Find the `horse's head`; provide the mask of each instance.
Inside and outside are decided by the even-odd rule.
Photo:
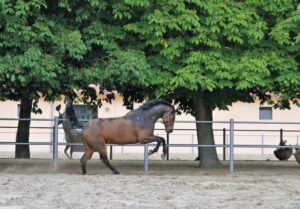
[[[171,108],[171,110],[165,113],[162,117],[163,123],[165,127],[165,131],[168,133],[174,132],[173,131],[175,119],[175,109],[173,108]]]
[[[64,119],[65,115],[65,113],[60,113],[61,105],[58,105],[56,108],[56,112],[57,110],[59,114],[58,119],[59,119],[58,124],[59,125],[63,123],[62,119]]]
[[[165,127],[165,131],[170,134],[173,130],[175,119],[175,110],[174,106],[170,103],[162,99],[155,99],[153,100],[148,102],[144,104],[139,108],[131,113],[126,115],[143,114],[148,114],[152,120],[153,124],[160,118],[162,118],[162,122]]]

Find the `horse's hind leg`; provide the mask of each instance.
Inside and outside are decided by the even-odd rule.
[[[88,149],[88,151],[87,149],[81,158],[80,161],[83,175],[85,175],[87,172],[86,165],[88,160],[91,159],[92,156],[94,151],[90,149]]]
[[[86,164],[88,160],[88,158],[86,154],[84,153],[80,160],[82,172],[84,176],[87,172],[86,165]]]
[[[67,152],[70,146],[71,145],[66,145],[65,150],[64,148],[64,152],[68,159],[72,159],[72,156],[71,158]]]
[[[105,145],[103,147],[102,145],[98,151],[99,151],[100,158],[103,163],[115,174],[120,174],[120,172],[115,168],[111,165],[107,157],[107,153]]]
[[[71,146],[70,149],[70,158],[73,159],[72,155],[73,156],[74,149],[73,151],[74,146]]]

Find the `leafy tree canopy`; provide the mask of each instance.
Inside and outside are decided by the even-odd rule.
[[[125,96],[125,103],[130,107],[133,101],[140,101],[146,97],[170,96],[177,101],[184,111],[191,112],[191,98],[194,92],[199,89],[213,108],[217,107],[224,109],[234,101],[253,101],[253,95],[258,96],[264,101],[271,101],[267,93],[275,93],[281,96],[277,103],[278,107],[288,107],[287,99],[299,98],[299,4],[294,0],[259,1],[255,0],[235,1],[218,1],[184,0],[172,1],[130,0],[120,1],[90,0],[86,2],[65,0],[59,1],[8,1],[2,0],[0,6],[1,15],[0,20],[0,61],[1,99],[19,100],[22,94],[30,94],[36,100],[42,96],[51,101],[61,94],[65,94],[73,88],[84,88],[91,83],[101,83],[102,87],[109,90],[116,89]]]
[[[179,103],[181,108],[188,112],[192,112],[191,99],[194,92],[199,89],[211,107],[225,109],[233,102],[238,101],[251,102],[258,95],[262,101],[274,102],[270,99],[271,93],[277,93],[280,97],[275,106],[283,108],[289,107],[288,100],[299,97],[300,74],[299,69],[299,5],[295,0],[258,1],[254,0],[236,1],[212,1],[190,0],[168,1],[142,1],[128,0],[120,2],[120,10],[116,18],[128,21],[123,28],[128,32],[138,37],[135,47],[144,51],[151,69],[151,76],[147,76],[148,82],[152,85],[156,95],[169,95]]]
[[[83,2],[79,1],[9,1],[1,0],[0,5],[0,27],[1,31],[0,38],[0,79],[1,83],[0,90],[0,100],[8,99],[18,101],[25,97],[35,100],[35,111],[40,112],[36,105],[39,98],[43,97],[47,101],[56,99],[62,94],[71,94],[72,90],[78,88],[87,89],[88,85],[94,83],[101,83],[106,78],[113,77],[122,84],[121,76],[133,80],[143,80],[143,74],[138,73],[140,69],[148,68],[144,54],[129,48],[121,47],[122,41],[128,38],[122,31],[122,24],[115,22],[112,13],[114,6],[106,2],[98,1]],[[88,98],[96,99],[92,92],[84,91]],[[106,83],[106,87],[110,87],[111,83]]]
[[[47,101],[55,100],[62,95],[74,96],[73,89],[81,88],[87,91],[83,91],[85,102],[94,102],[97,98],[94,91],[88,88],[89,83],[103,83],[104,78],[114,77],[118,79],[119,69],[118,63],[122,63],[123,75],[133,79],[141,78],[138,72],[136,61],[144,65],[145,57],[143,53],[122,47],[122,40],[128,39],[122,31],[122,22],[116,22],[112,14],[115,8],[111,2],[98,1],[38,0],[29,1],[23,0],[0,0],[0,87],[0,100],[8,100],[21,101],[20,118],[30,118],[33,103],[33,111],[37,113],[41,112],[37,104],[42,97]],[[30,122],[19,120],[16,142],[28,142]],[[21,145],[16,147],[16,157],[29,157],[29,147]],[[107,88],[112,84],[105,82]]]
[[[0,79],[1,83],[0,90],[0,100],[8,99],[18,101],[24,96],[37,101],[42,95],[47,100],[53,100],[65,91],[68,84],[70,84],[71,76],[74,72],[70,73],[71,69],[66,66],[71,61],[77,62],[83,58],[87,51],[87,47],[82,40],[80,31],[68,26],[67,21],[53,14],[54,8],[50,8],[45,1],[1,1],[0,6],[0,27],[1,31],[0,36]]]

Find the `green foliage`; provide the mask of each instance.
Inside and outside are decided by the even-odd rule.
[[[145,55],[139,51],[128,50],[126,51],[116,51],[109,55],[109,61],[106,69],[103,75],[107,80],[107,83],[110,83],[111,87],[109,88],[113,89],[117,86],[125,85],[134,81],[134,84],[139,85],[145,85],[147,88],[146,75],[150,72],[149,66],[147,63]],[[104,83],[105,86],[105,82]]]
[[[292,52],[296,52],[299,51],[300,47],[300,6],[299,4],[296,11],[294,11],[290,12],[290,16],[287,18],[283,20],[278,22],[274,27],[270,33],[272,38],[282,46],[286,46],[288,50]]]
[[[269,94],[274,93],[281,97],[275,107],[289,108],[287,100],[299,97],[299,46],[299,5],[293,0],[258,1],[254,0],[238,1],[212,1],[190,0],[179,0],[177,1],[159,1],[150,5],[146,4],[142,6],[127,2],[123,3],[131,13],[131,17],[127,19],[128,23],[123,27],[126,31],[136,34],[140,44],[148,55],[148,61],[152,69],[153,75],[150,83],[159,86],[155,94],[161,96],[171,96],[178,102],[180,107],[187,112],[191,112],[193,93],[200,89],[203,95],[210,95],[209,106],[214,107],[225,108],[233,102],[238,101],[252,102],[257,95],[263,102],[271,102]],[[156,76],[157,69],[160,69],[166,82],[162,81],[155,83],[154,79],[160,79]],[[232,94],[221,102],[218,94],[228,94]],[[234,96],[229,89],[238,93]],[[185,96],[175,96],[176,92]]]
[[[129,86],[133,81],[138,85],[149,85],[146,78],[151,72],[144,52],[136,45],[134,36],[124,33],[123,27],[126,23],[123,18],[130,18],[132,12],[129,5],[141,7],[149,5],[146,1],[129,1],[127,6],[123,1],[112,3],[108,1],[94,0],[83,2],[78,0],[72,1],[67,0],[59,1],[0,1],[0,8],[0,81],[5,84],[0,86],[0,100],[10,99],[18,101],[25,95],[37,102],[42,97],[47,100],[55,100],[63,94],[73,95],[73,90],[80,88],[87,91],[83,91],[85,102],[95,102],[97,98],[88,86],[94,83],[100,83],[102,88],[113,89]]]
[[[68,1],[60,1],[59,5],[50,4],[46,1],[25,1],[19,0],[17,1],[1,1],[0,5],[0,26],[1,30],[0,39],[0,81],[4,84],[0,88],[0,99],[3,100],[9,99],[18,101],[25,96],[31,99],[35,100],[35,104],[42,97],[47,100],[53,100],[71,89],[74,85],[75,81],[68,75],[72,74],[70,69],[78,64],[87,53],[87,47],[82,38],[81,32],[68,21],[66,21],[62,18],[69,9],[60,11],[59,7],[67,8]],[[42,111],[37,109],[37,105],[35,105],[33,111],[38,112]],[[56,15],[52,12],[56,10]]]
[[[236,101],[252,102],[255,96],[259,96],[262,101],[271,102],[268,95],[272,92],[279,95],[277,107],[288,107],[288,99],[296,100],[299,96],[299,50],[300,38],[299,31],[300,19],[299,6],[295,0],[265,0],[225,1],[181,0],[173,1],[129,0],[121,1],[91,0],[83,2],[78,0],[48,1],[7,1],[1,0],[0,5],[0,80],[7,85],[0,87],[0,98],[18,100],[24,92],[37,100],[41,95],[50,100],[55,99],[58,95],[67,93],[74,88],[86,88],[91,83],[97,83],[109,90],[115,89],[125,96],[125,103],[130,107],[133,101],[140,101],[144,98],[161,97],[172,97],[184,111],[191,111],[191,103],[194,93],[200,89],[201,94],[210,96],[209,105],[214,108],[224,108]]]

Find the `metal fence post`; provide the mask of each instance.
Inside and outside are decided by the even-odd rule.
[[[58,167],[58,117],[54,117],[54,131],[53,136],[54,134],[53,141],[53,158],[54,170],[57,171]]]
[[[226,130],[227,129],[223,128],[223,161],[227,160],[226,159],[226,146],[225,148],[226,142]]]
[[[148,144],[144,144],[144,172],[148,172],[149,167],[148,166]]]
[[[229,136],[230,135],[226,134],[226,144],[227,144],[231,143],[229,141]],[[230,149],[227,148],[226,150],[226,154],[229,155],[230,153]]]
[[[283,129],[280,129],[280,145],[284,144],[283,143]]]
[[[233,176],[234,170],[234,120],[232,119],[230,119],[230,172],[231,176]]]
[[[53,146],[55,134],[55,127],[53,122],[51,137],[50,143],[53,143],[51,144],[50,145],[50,154],[52,151],[53,155],[53,159],[54,158],[54,154],[53,150],[54,146]]]
[[[169,133],[167,133],[167,146],[168,144],[167,149],[167,160],[169,160]]]

